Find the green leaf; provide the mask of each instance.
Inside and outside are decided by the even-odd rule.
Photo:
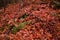
[[[12,33],[15,34],[18,30],[18,28],[17,27],[13,27],[12,29]]]
[[[31,21],[27,21],[27,22],[20,23],[18,27],[13,27],[12,30],[13,35],[14,34],[21,29],[23,29],[24,28],[26,24],[30,24]]]
[[[1,29],[0,27],[0,31],[3,31],[4,30],[3,26]]]
[[[18,27],[18,29],[20,29],[24,28],[26,24],[30,24],[31,21],[27,21],[27,22],[20,23]]]
[[[24,26],[28,23],[26,22],[22,22],[24,23],[20,23],[18,27],[18,29],[20,29],[24,28]]]
[[[19,30],[23,28],[24,28],[24,27],[26,24],[26,22],[22,22],[24,23],[20,23],[18,27],[13,27],[12,30],[13,35],[14,34]]]

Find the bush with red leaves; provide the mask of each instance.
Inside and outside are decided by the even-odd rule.
[[[0,14],[0,31],[1,29],[0,34],[0,40],[59,40],[60,38],[60,10],[59,9],[57,10],[54,9],[49,7],[49,2],[51,1],[46,1],[42,0],[44,1],[34,0],[30,0],[32,1],[28,0],[29,1],[26,0],[22,3],[20,5],[19,3],[12,5],[7,6],[4,11],[4,12]],[[15,30],[17,30],[16,27],[17,29],[19,25],[20,24],[28,21],[32,21],[30,23],[25,25],[24,24],[21,26],[25,26],[23,28],[18,30],[18,31]],[[12,30],[14,30],[13,32],[16,32],[14,35],[12,32]],[[15,28],[16,29],[13,29],[14,26]]]

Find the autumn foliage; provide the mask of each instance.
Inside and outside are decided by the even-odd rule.
[[[39,0],[27,0],[23,1],[19,2],[21,3],[11,4],[7,5],[5,8],[1,9],[2,11],[0,13],[0,40],[60,40],[60,9],[54,9],[54,8],[49,6],[50,4],[50,0],[41,0],[43,1]]]

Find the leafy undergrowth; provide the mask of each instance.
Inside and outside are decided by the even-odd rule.
[[[0,40],[59,40],[60,38],[60,10],[58,9],[56,10],[50,7],[49,6],[49,1],[48,0],[43,2],[38,0],[39,1],[33,1],[35,0],[31,1],[24,1],[23,3],[19,4],[19,3],[12,5],[7,6],[4,11],[3,10],[1,14],[0,12]]]

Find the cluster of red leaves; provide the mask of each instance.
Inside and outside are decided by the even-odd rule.
[[[18,3],[18,4],[10,5],[7,7],[5,9],[3,14],[0,14],[0,27],[4,27],[6,31],[7,28],[6,27],[7,25],[14,25],[17,26],[17,23],[23,22],[22,21],[28,21],[28,20],[32,20],[31,24],[25,26],[25,28],[16,33],[16,34],[13,34],[11,33],[9,34],[10,40],[59,40],[60,39],[60,20],[58,16],[58,13],[60,12],[59,10],[55,10],[49,7],[49,3],[46,4],[39,4],[39,1],[33,0],[32,3],[29,1],[27,2],[27,1],[25,1],[26,5],[24,3],[22,4],[21,5]],[[18,18],[24,14],[25,14],[25,13],[28,14],[29,16],[24,19],[24,20],[21,20]],[[4,32],[0,33],[3,34]],[[24,6],[22,6],[23,4]],[[2,39],[1,37],[0,39]],[[36,1],[36,2],[35,2]],[[21,7],[22,6],[22,7]]]

